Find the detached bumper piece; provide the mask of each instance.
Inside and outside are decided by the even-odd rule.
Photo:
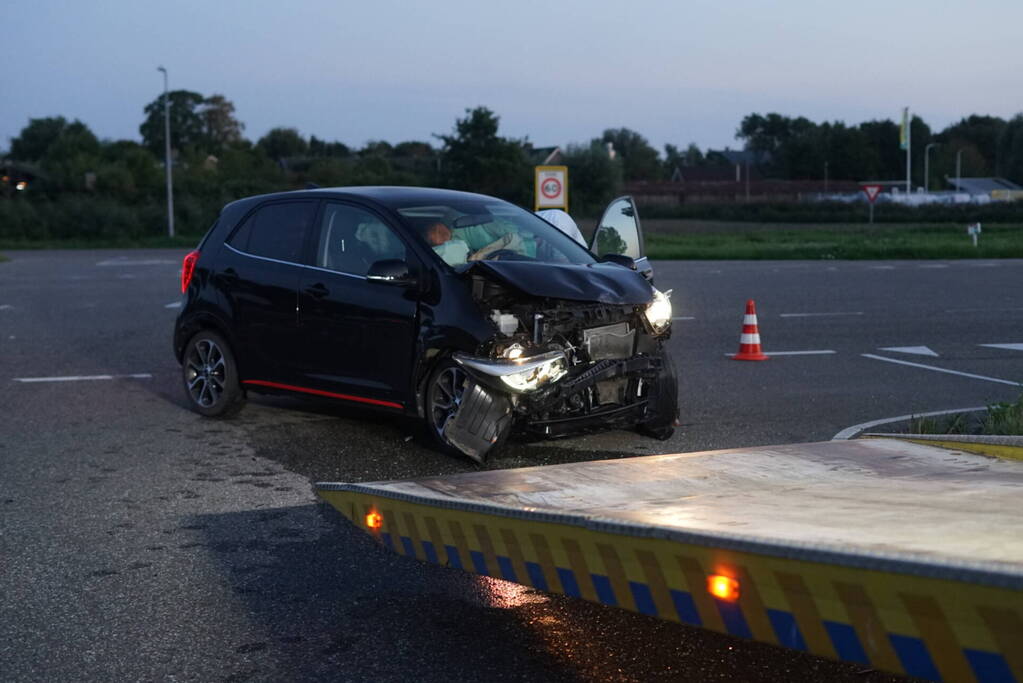
[[[447,423],[444,428],[444,436],[452,444],[477,462],[482,463],[487,453],[510,429],[512,418],[511,402],[506,396],[487,389],[470,378],[457,412]]]

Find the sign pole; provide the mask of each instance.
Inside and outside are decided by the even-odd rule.
[[[874,220],[874,202],[870,200],[869,205],[869,224],[873,226]]]

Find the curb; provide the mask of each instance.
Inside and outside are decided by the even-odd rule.
[[[926,445],[932,445],[950,449],[956,449],[1006,459],[1023,461],[1023,436],[993,435],[949,435],[915,434],[868,433],[860,435],[860,438],[885,438],[896,439]]]

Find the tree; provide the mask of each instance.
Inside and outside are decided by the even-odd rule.
[[[608,129],[604,131],[600,142],[605,143],[611,142],[617,155],[622,158],[624,177],[625,181],[640,180],[648,181],[659,180],[662,176],[662,168],[658,153],[643,136],[636,132],[624,127],[615,129]]]
[[[595,140],[588,145],[568,145],[563,152],[563,162],[568,167],[570,187],[569,197],[572,212],[584,215],[598,214],[619,192],[622,181],[622,165],[620,160],[610,158],[605,146]]]
[[[24,127],[16,138],[12,139],[9,153],[11,158],[22,161],[37,161],[43,158],[50,147],[68,126],[67,120],[63,117],[34,118],[30,119],[28,124]]]
[[[474,109],[467,109],[465,118],[457,119],[453,134],[435,136],[443,141],[442,164],[445,182],[453,188],[475,191],[496,196],[521,204],[528,202],[530,187],[530,167],[521,141],[504,138],[498,135],[499,119],[490,109],[481,106]]]
[[[261,149],[272,159],[280,163],[284,159],[301,156],[307,152],[308,144],[296,128],[277,127],[272,129],[257,142],[257,148]]]
[[[185,90],[175,90],[168,93],[170,104],[170,127],[171,147],[176,150],[182,150],[188,146],[203,146],[206,141],[204,122],[199,110],[205,101],[201,94]],[[162,157],[164,153],[164,98],[162,94],[144,108],[146,118],[139,128],[145,146],[156,155]]]
[[[215,153],[221,153],[223,149],[241,141],[244,124],[238,121],[234,116],[235,106],[221,94],[214,94],[204,100],[197,110],[202,122],[204,143],[206,150]]]
[[[1023,112],[1012,118],[1007,124],[1000,138],[999,146],[1000,156],[1003,160],[1001,166],[1005,177],[1014,182],[1023,184]]]
[[[311,157],[320,158],[343,158],[351,155],[351,151],[348,146],[338,141],[329,142],[319,139],[314,135],[310,137],[308,148],[308,152]]]

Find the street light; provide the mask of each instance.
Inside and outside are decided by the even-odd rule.
[[[174,226],[172,165],[171,154],[170,129],[169,111],[170,107],[168,95],[168,75],[165,67],[161,66],[157,70],[163,73],[164,83],[164,91],[163,98],[164,102],[165,134],[165,161],[167,194],[168,236],[173,238],[175,233]]]
[[[956,191],[959,192],[961,191],[960,183],[961,179],[961,157],[962,151],[966,148],[958,148],[956,155]]]
[[[939,145],[941,143],[930,143],[925,146],[925,193],[929,193],[929,153],[931,148]]]

